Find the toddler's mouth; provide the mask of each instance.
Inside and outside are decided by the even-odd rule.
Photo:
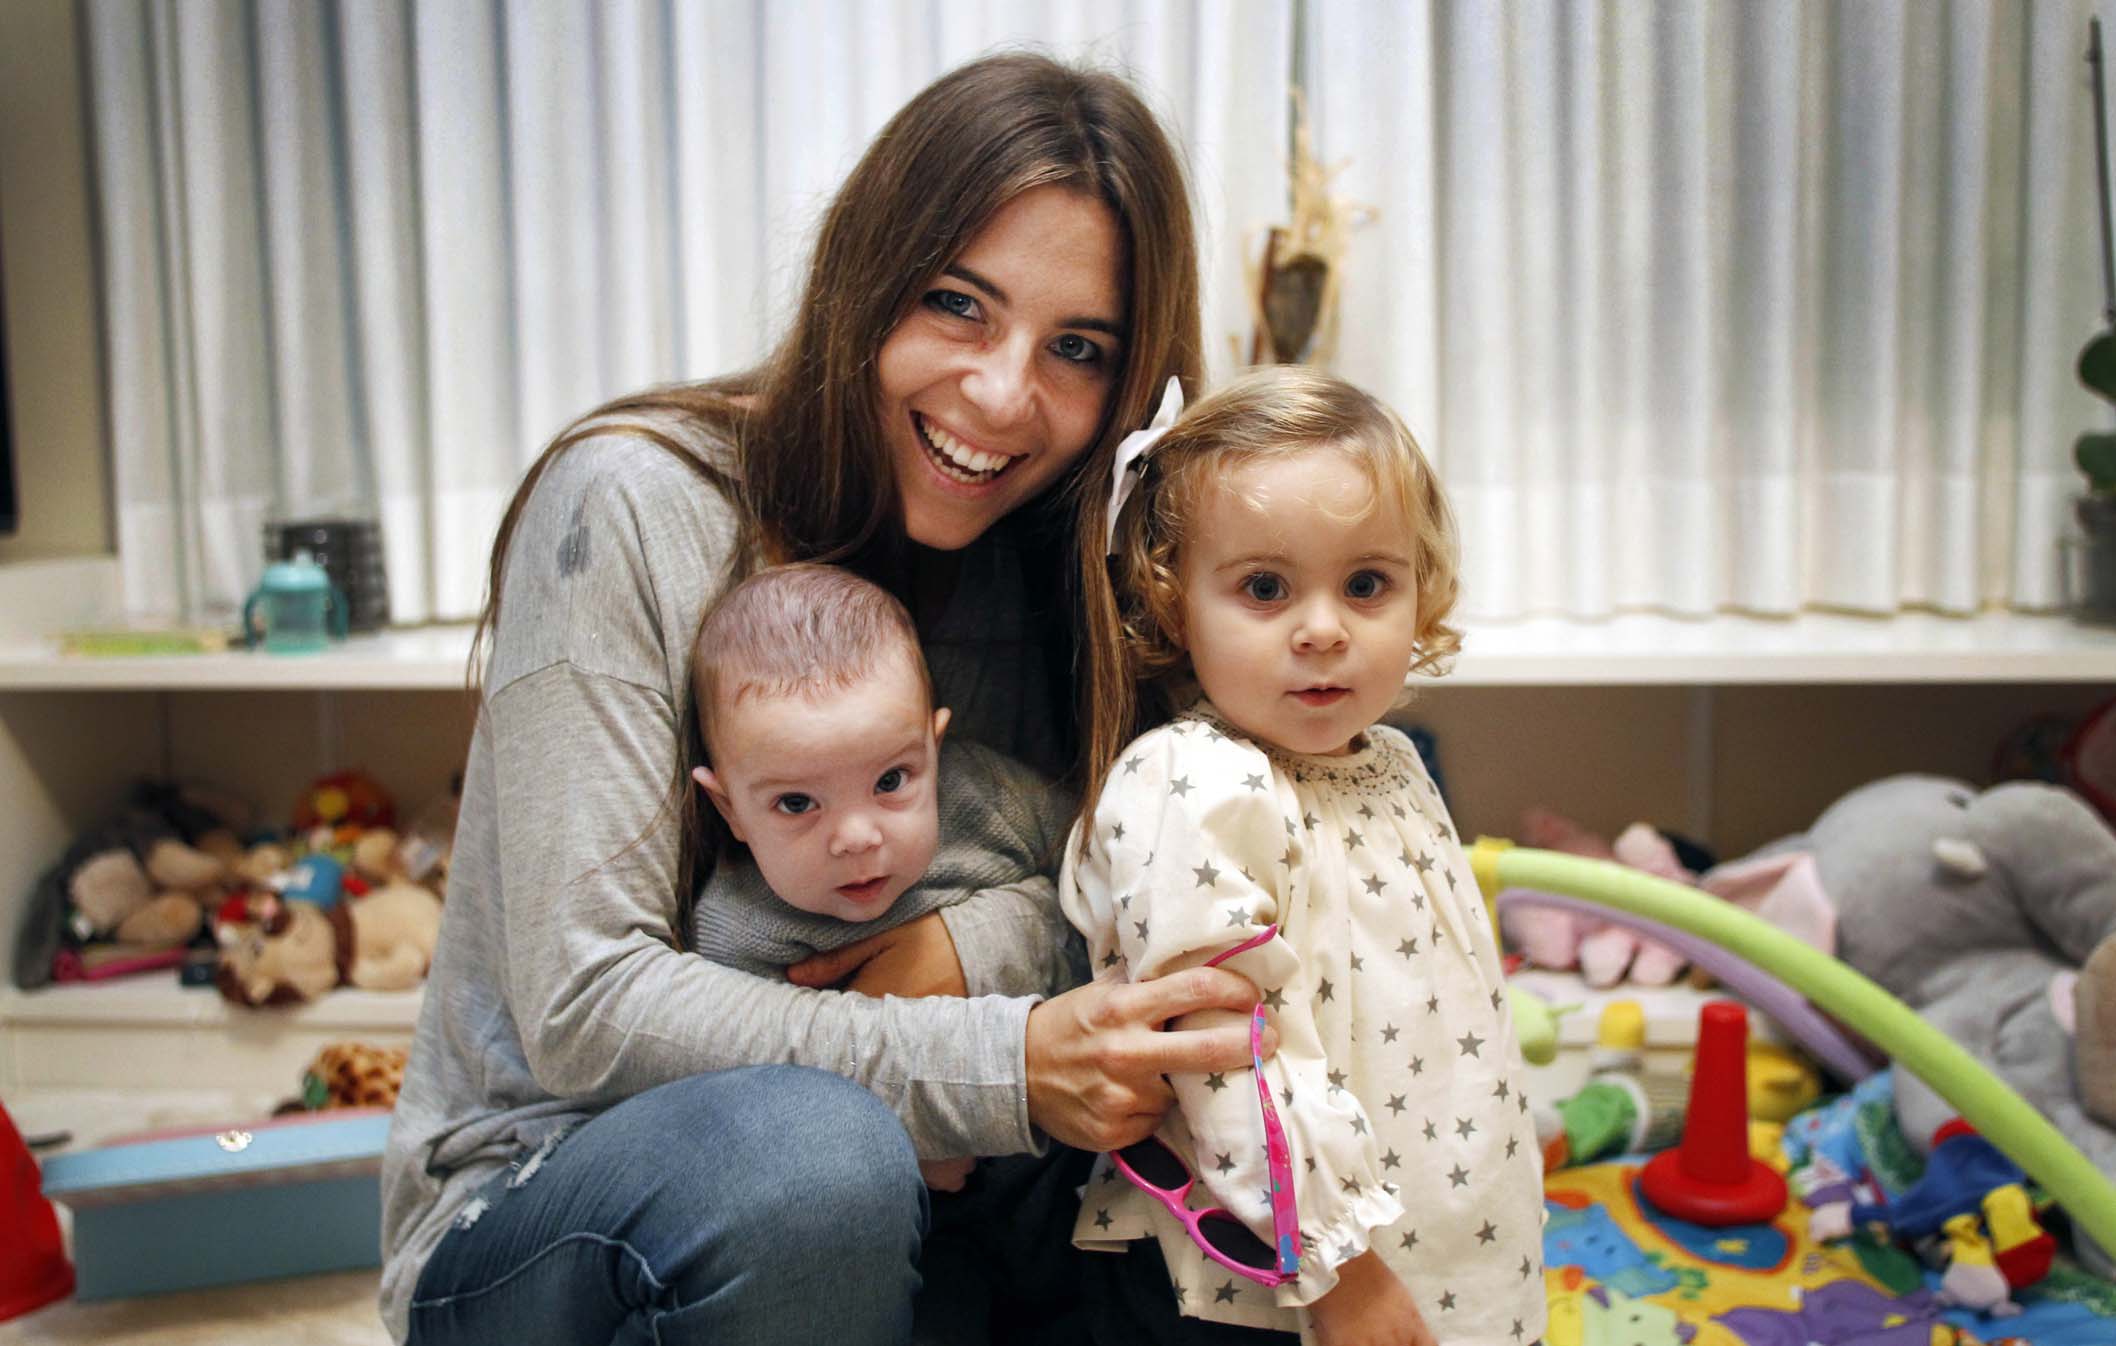
[[[1312,687],[1296,691],[1292,694],[1307,705],[1317,707],[1330,705],[1352,693],[1348,687]]]
[[[1019,458],[983,452],[964,444],[945,429],[928,420],[923,414],[913,411],[911,415],[920,442],[930,462],[949,479],[968,485],[980,485],[990,482],[1008,470]]]

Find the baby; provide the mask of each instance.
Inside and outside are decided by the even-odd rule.
[[[690,929],[694,952],[757,975],[783,978],[786,966],[962,902],[985,889],[1046,880],[1069,820],[1070,801],[1031,770],[990,749],[944,739],[951,712],[937,706],[915,628],[903,606],[883,589],[841,568],[798,563],[765,570],[733,586],[706,612],[694,646],[692,683],[703,763],[691,771],[733,840],[698,893]]]
[[[694,644],[692,686],[702,763],[689,772],[727,828],[729,843],[696,897],[690,927],[693,952],[756,975],[783,979],[787,966],[937,911],[944,915],[982,891],[1015,884],[1045,884],[1072,812],[1069,799],[1028,768],[980,745],[943,741],[951,712],[938,706],[914,626],[902,604],[878,586],[843,569],[814,563],[767,569],[732,586],[705,614]],[[921,1162],[929,1187],[960,1190],[975,1161],[958,1158]]]

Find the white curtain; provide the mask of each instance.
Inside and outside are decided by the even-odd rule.
[[[492,529],[524,465],[564,421],[611,393],[744,366],[783,328],[817,209],[889,112],[942,70],[998,45],[1026,42],[1128,68],[1187,145],[1204,234],[1208,347],[1218,374],[1250,320],[1243,263],[1259,230],[1286,217],[1287,86],[1298,76],[1336,192],[1379,213],[1351,236],[1336,367],[1399,405],[1441,465],[1465,527],[1466,608],[1477,617],[1552,612],[2048,607],[2059,601],[2056,543],[2075,484],[2070,441],[2109,416],[2071,371],[2099,310],[2091,124],[2082,57],[2090,0],[1227,0],[788,0],[334,0],[87,0],[119,538],[129,605],[141,613],[222,612],[255,580],[263,520],[349,510],[382,520],[396,620],[462,619],[477,610]]]
[[[2075,434],[2107,423],[2108,409],[2077,386],[2072,362],[2100,321],[2092,119],[2084,58],[2090,3],[1972,0],[1623,0],[1619,3],[1310,0],[1299,29],[1319,159],[1346,162],[1337,190],[1381,213],[1352,239],[1340,370],[1394,400],[1439,461],[1465,532],[1465,605],[1472,615],[1747,610],[2051,607],[2060,600],[2057,541],[2079,479],[2068,458]]]
[[[780,330],[799,285],[813,219],[873,133],[913,93],[947,68],[996,47],[1026,45],[1127,70],[1187,147],[1204,236],[1207,322],[1216,354],[1248,319],[1240,262],[1244,234],[1282,213],[1291,5],[1102,0],[1058,6],[985,0],[369,0],[254,4],[239,0],[89,0],[86,8],[112,434],[126,603],[136,614],[224,615],[257,579],[265,520],[351,511],[381,520],[394,620],[462,619],[478,610],[491,535],[522,470],[556,429],[603,398],[654,382],[727,372],[757,359]]]

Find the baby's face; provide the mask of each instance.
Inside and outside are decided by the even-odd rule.
[[[812,699],[800,695],[746,696],[722,712],[716,771],[699,770],[699,781],[736,836],[748,845],[764,880],[781,900],[804,911],[857,923],[881,916],[930,864],[937,845],[937,749],[949,712],[930,709],[923,685],[906,660],[896,659],[843,691]]]
[[[1364,470],[1342,453],[1327,447],[1254,461],[1231,470],[1224,481],[1202,486],[1179,557],[1185,646],[1202,689],[1221,713],[1251,736],[1302,754],[1342,754],[1357,735],[1381,718],[1400,695],[1415,653],[1417,606],[1410,528],[1393,510],[1379,505]]]

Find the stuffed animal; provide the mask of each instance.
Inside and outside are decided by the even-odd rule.
[[[196,935],[231,876],[230,859],[241,851],[233,832],[248,816],[240,804],[207,791],[143,781],[111,817],[82,834],[39,880],[25,908],[15,950],[14,974],[17,985],[30,990],[49,984],[64,956],[95,946],[173,949]]]
[[[1906,774],[1863,785],[1829,806],[1807,832],[1772,843],[1750,860],[1810,855],[1813,867],[1786,866],[1788,883],[1818,882],[1836,912],[1836,955],[1920,1012],[2040,1110],[2103,1171],[2116,1171],[2116,834],[2076,796],[2056,787],[2015,781],[1982,792],[1950,779]],[[1916,1139],[1934,1136],[1955,1110],[1909,1071],[1895,1071],[1895,1106],[1902,1132]],[[2116,1268],[2102,1250],[2081,1246],[2085,1259],[2104,1275]]]
[[[1686,964],[1684,958],[1657,942],[1641,937],[1625,925],[1549,907],[1518,907],[1501,915],[1506,945],[1519,950],[1533,965],[1557,971],[1578,967],[1587,984],[1602,989],[1627,979],[1642,985],[1665,985],[1673,981]],[[1676,882],[1689,883],[1694,879],[1665,838],[1645,824],[1633,824],[1611,844],[1567,817],[1545,809],[1531,809],[1522,814],[1521,827],[1523,845],[1621,863]]]
[[[393,1107],[400,1091],[408,1056],[406,1049],[343,1041],[325,1046],[304,1073],[302,1106],[310,1110],[364,1107]]]
[[[216,985],[229,1000],[248,1005],[273,1005],[306,1002],[341,984],[372,990],[403,990],[419,983],[430,964],[440,925],[440,901],[430,890],[406,882],[392,882],[325,910],[310,902],[281,900],[274,895],[251,900],[249,919],[222,925],[219,934],[223,947]]]

